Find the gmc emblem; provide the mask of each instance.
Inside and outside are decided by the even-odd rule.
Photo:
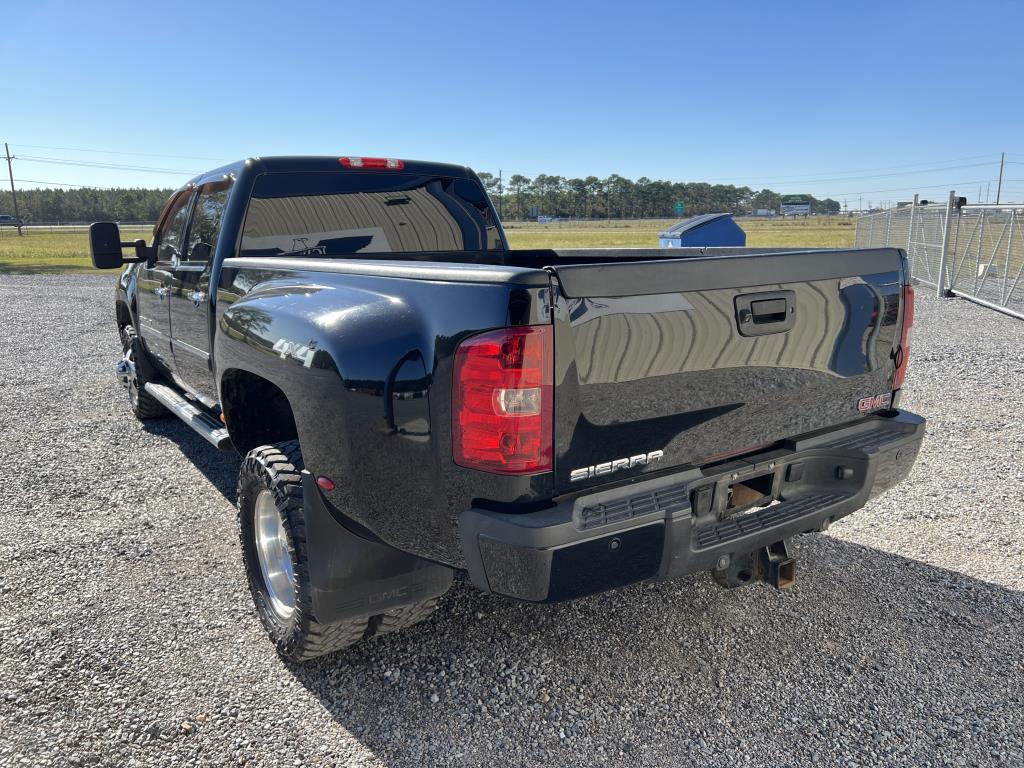
[[[857,411],[864,412],[872,411],[889,407],[891,403],[891,393],[887,392],[879,395],[861,398],[857,403]]]

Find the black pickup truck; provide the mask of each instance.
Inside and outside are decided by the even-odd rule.
[[[560,601],[639,582],[706,570],[727,588],[761,580],[786,588],[795,576],[786,540],[800,533],[820,531],[903,478],[916,460],[925,420],[897,408],[906,370],[914,299],[905,256],[897,249],[785,251],[766,249],[511,250],[478,177],[466,167],[378,158],[254,158],[199,176],[171,196],[150,242],[123,242],[115,223],[94,223],[90,233],[93,263],[104,270],[128,264],[117,281],[115,307],[124,352],[116,370],[139,419],[174,414],[218,448],[243,454],[238,490],[240,537],[248,579],[260,618],[284,657],[302,661],[425,618],[460,570],[481,590],[528,601]]]

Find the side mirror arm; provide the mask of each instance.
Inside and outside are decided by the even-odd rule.
[[[132,257],[124,258],[124,263],[140,263],[149,261],[154,252],[153,248],[146,245],[146,241],[142,239],[137,239],[133,241],[120,242],[121,248],[134,248],[136,256]]]

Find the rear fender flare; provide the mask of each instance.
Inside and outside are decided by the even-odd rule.
[[[339,489],[330,496],[341,509],[358,507],[357,486],[372,473],[364,463],[370,444],[379,441],[381,435],[395,430],[395,409],[391,394],[404,380],[428,378],[433,365],[433,351],[416,310],[398,298],[346,287],[328,288],[275,281],[264,284],[224,310],[220,315],[214,345],[218,389],[231,431],[230,404],[226,402],[225,373],[240,370],[272,383],[289,401],[306,466],[313,471],[330,474]],[[401,400],[401,414],[415,411],[429,434],[429,414],[426,398]]]

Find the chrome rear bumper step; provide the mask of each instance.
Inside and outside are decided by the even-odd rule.
[[[210,443],[219,449],[227,451],[233,449],[227,428],[212,417],[190,402],[169,386],[148,382],[145,385],[145,390],[164,405],[170,411]]]

